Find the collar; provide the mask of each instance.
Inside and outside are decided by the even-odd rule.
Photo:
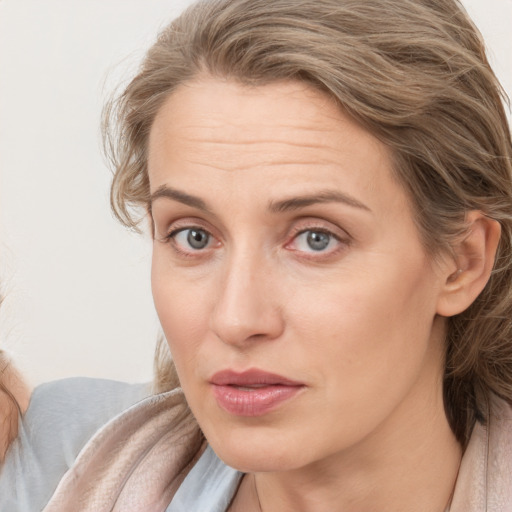
[[[491,394],[488,403],[489,419],[486,425],[478,423],[475,426],[462,460],[449,512],[509,512],[512,508],[512,408],[504,401]]]

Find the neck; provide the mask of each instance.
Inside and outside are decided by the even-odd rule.
[[[407,438],[403,428],[396,428],[394,432],[387,432],[390,442],[384,446],[379,442],[378,446],[368,440],[368,445],[355,448],[350,452],[296,471],[279,473],[259,473],[251,476],[263,512],[278,510],[285,512],[366,512],[371,509],[383,512],[444,512],[451,498],[461,458],[461,449],[453,435],[443,414],[425,420],[423,425],[426,429],[418,427],[417,435]]]
[[[356,445],[310,465],[289,471],[249,474],[244,478],[230,511],[259,512],[279,511],[288,512],[365,512],[372,510],[383,512],[444,512],[449,504],[455,483],[462,453],[461,448],[450,428],[444,410],[442,387],[442,371],[426,371],[428,382],[423,381],[413,388],[382,425]]]

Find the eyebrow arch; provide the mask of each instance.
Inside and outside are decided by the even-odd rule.
[[[337,191],[326,190],[314,194],[295,197],[279,201],[269,201],[269,210],[273,213],[279,213],[301,209],[314,204],[334,202],[342,203],[352,207],[371,212],[370,208],[363,203],[348,195]],[[205,201],[200,198],[167,186],[162,184],[150,197],[149,204],[149,213],[152,209],[151,206],[156,199],[163,198],[167,198],[208,213],[212,213],[212,211],[207,205]]]
[[[168,185],[162,185],[150,196],[149,205],[149,211],[151,212],[153,203],[156,199],[163,198],[167,198],[211,214],[211,209],[207,205],[205,201],[197,197],[178,190],[167,186]]]
[[[270,211],[277,213],[297,210],[314,204],[334,202],[342,203],[352,207],[372,212],[368,206],[356,199],[346,194],[336,191],[325,190],[314,194],[296,197],[276,202],[272,201],[269,204]]]

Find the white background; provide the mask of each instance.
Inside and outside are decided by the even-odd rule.
[[[130,76],[159,29],[186,6],[190,0],[0,0],[0,274],[7,297],[0,318],[0,345],[10,351],[33,383],[73,375],[99,376],[134,381],[151,379],[153,349],[159,326],[153,311],[149,282],[149,262],[151,246],[149,240],[128,232],[113,220],[108,207],[109,172],[101,158],[99,124],[101,107],[111,88]],[[464,0],[464,4],[483,33],[489,48],[491,60],[506,90],[512,95],[512,0]]]

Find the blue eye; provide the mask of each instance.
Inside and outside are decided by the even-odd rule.
[[[170,238],[173,238],[176,244],[181,247],[184,248],[196,250],[200,250],[206,248],[210,243],[210,234],[206,231],[202,229],[198,228],[186,228],[178,231],[174,233],[171,233]]]
[[[328,247],[331,237],[331,236],[326,233],[321,232],[309,231],[306,237],[307,244],[312,250],[317,251],[322,251]]]
[[[317,230],[307,230],[300,233],[296,236],[294,241],[295,249],[304,252],[325,252],[333,249],[340,243],[334,235],[325,231]]]

